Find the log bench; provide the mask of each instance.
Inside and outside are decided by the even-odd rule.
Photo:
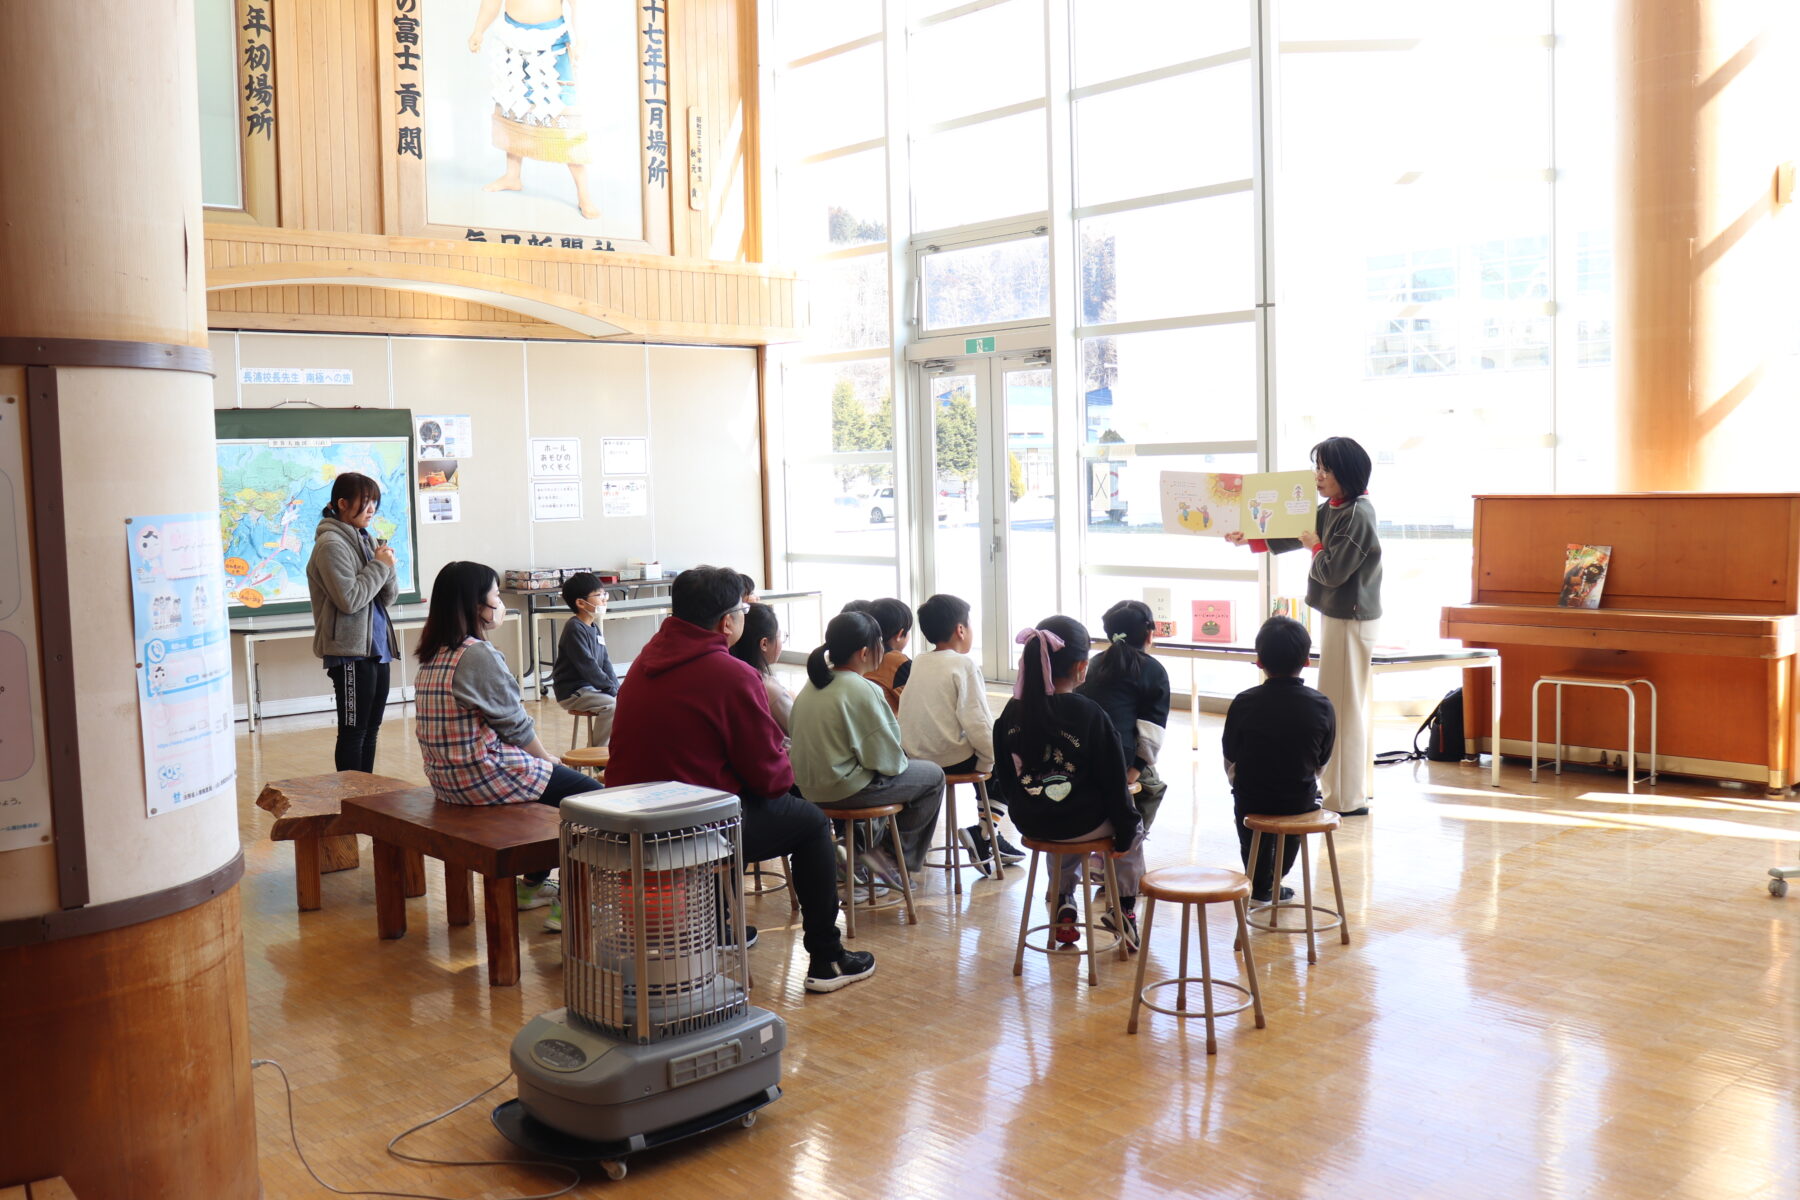
[[[405,780],[359,771],[343,771],[276,781],[267,784],[254,803],[275,817],[270,840],[295,842],[295,872],[298,909],[303,912],[322,909],[321,874],[356,868],[360,861],[356,836],[338,827],[342,801],[348,797],[385,793],[413,786]],[[425,894],[423,859],[418,854],[408,854],[405,896],[414,897]]]
[[[443,863],[447,919],[452,926],[467,925],[472,921],[472,872],[482,876],[489,985],[516,986],[521,975],[516,876],[558,867],[560,820],[557,807],[535,803],[483,806],[440,804],[429,787],[406,787],[386,793],[345,797],[336,830],[369,835],[373,840],[378,936],[396,940],[407,932],[405,860],[408,853],[436,858]]]

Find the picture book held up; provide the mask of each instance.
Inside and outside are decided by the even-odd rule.
[[[1151,609],[1153,622],[1152,636],[1159,638],[1173,638],[1175,634],[1174,610],[1172,594],[1172,589],[1164,587],[1146,587],[1143,592],[1144,602]]]
[[[1238,531],[1253,539],[1292,538],[1315,527],[1316,489],[1311,470],[1244,474],[1163,471],[1159,480],[1164,531],[1219,537]]]
[[[1558,603],[1561,607],[1597,609],[1600,603],[1611,555],[1611,546],[1567,544],[1562,585]]]

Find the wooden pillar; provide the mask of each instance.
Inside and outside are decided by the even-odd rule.
[[[20,578],[0,608],[15,663],[6,683],[30,699],[5,709],[4,793],[32,816],[29,845],[0,850],[0,1113],[0,1187],[61,1175],[82,1200],[252,1199],[259,1194],[238,882],[243,871],[233,790],[156,815],[149,811],[138,727],[134,635],[126,560],[126,517],[209,510],[217,504],[203,275],[194,19],[191,0],[65,0],[51,5],[0,4],[0,445],[13,469],[0,471],[10,548],[5,569]]]
[[[1776,204],[1776,170],[1800,153],[1782,113],[1795,111],[1799,65],[1788,4],[1739,4],[1724,0],[1621,0],[1619,48],[1618,302],[1620,481],[1621,490],[1781,490],[1800,480],[1791,451],[1791,380],[1784,377],[1792,339],[1795,219]]]

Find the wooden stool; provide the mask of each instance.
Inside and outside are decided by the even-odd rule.
[[[1022,837],[1023,844],[1031,853],[1013,973],[1015,977],[1021,976],[1025,949],[1055,955],[1062,948],[1054,941],[1055,911],[1050,922],[1040,926],[1029,926],[1029,918],[1035,881],[1041,857],[1048,854],[1051,859],[1048,884],[1055,905],[1062,858],[1067,855],[1079,856],[1083,866],[1078,872],[1081,888],[1082,908],[1087,937],[1088,981],[1090,987],[1098,984],[1097,961],[1100,953],[1116,949],[1120,960],[1126,959],[1129,952],[1122,932],[1111,934],[1111,942],[1097,941],[1092,908],[1092,884],[1088,877],[1085,860],[1090,855],[1099,855],[1103,862],[1104,884],[1109,908],[1122,930],[1123,917],[1118,915],[1119,892],[1113,850],[1113,839],[1109,836],[1081,842],[1054,842]],[[1041,945],[1029,942],[1029,933],[1046,932],[1046,942]]]
[[[871,822],[870,837],[873,844],[875,822],[884,820],[891,833],[896,851],[895,858],[900,875],[901,888],[908,924],[917,925],[917,919],[909,875],[900,846],[896,817],[904,805],[896,803],[857,808],[823,806],[823,810],[837,825],[845,858],[843,907],[846,919],[846,937],[856,937],[855,868],[855,827],[858,820]],[[864,908],[885,908],[892,904],[874,904],[874,889],[871,885],[870,902]]]
[[[592,741],[594,731],[593,722],[598,714],[585,712],[573,712],[570,750],[587,747]],[[585,741],[581,738],[582,726],[583,721],[587,722],[587,737]]]
[[[960,870],[978,865],[973,861],[963,862],[965,855],[959,839],[960,827],[956,806],[956,788],[960,785],[971,785],[975,793],[979,822],[989,843],[993,878],[1004,881],[1004,865],[1000,857],[997,840],[998,828],[991,810],[986,784],[991,777],[990,773],[981,772],[945,775],[945,843],[928,852],[926,865],[949,872],[955,894],[961,895],[963,890]],[[932,854],[941,856],[938,861],[931,861]]]
[[[751,877],[752,885],[743,889],[747,895],[755,896],[771,893],[785,888],[789,891],[791,911],[797,913],[799,909],[798,897],[792,886],[792,864],[784,857],[772,860],[781,864],[781,871],[767,870],[761,862],[751,862],[746,873]],[[765,877],[773,877],[774,883],[765,882]]]
[[[1271,903],[1257,913],[1267,913],[1267,922],[1251,919],[1252,927],[1272,932],[1295,933],[1300,929],[1279,926],[1279,910],[1286,908],[1300,908],[1304,910],[1309,963],[1317,963],[1315,930],[1340,929],[1341,944],[1351,944],[1333,835],[1340,824],[1340,815],[1330,810],[1321,808],[1306,813],[1287,815],[1246,814],[1243,825],[1252,831],[1249,862],[1251,871],[1255,871],[1263,833],[1274,834],[1275,840]],[[1312,879],[1307,834],[1324,834],[1337,909],[1313,905]],[[1293,836],[1300,838],[1302,868],[1303,904],[1279,900],[1286,837]],[[1325,913],[1332,919],[1324,924],[1315,924],[1315,913]]]
[[[357,771],[345,771],[269,782],[254,803],[275,818],[270,834],[272,841],[294,841],[297,903],[300,912],[322,909],[321,874],[355,868],[360,864],[357,837],[341,833],[335,828],[344,797],[378,794],[413,786],[405,780]],[[417,853],[409,852],[406,861],[406,896],[413,897],[425,895],[424,861]]]
[[[560,758],[560,762],[565,766],[585,772],[602,781],[610,758],[610,750],[606,747],[580,747],[571,750]]]
[[[1638,776],[1636,751],[1637,701],[1635,687],[1640,684],[1649,691],[1649,785],[1655,786],[1657,773],[1657,690],[1653,682],[1644,677],[1585,673],[1561,673],[1541,677],[1534,683],[1532,691],[1531,779],[1534,784],[1538,778],[1538,761],[1539,691],[1547,683],[1555,688],[1555,773],[1560,776],[1562,767],[1562,691],[1567,686],[1589,687],[1622,691],[1627,701],[1626,759],[1627,794],[1634,793]]]
[[[1238,871],[1189,865],[1161,868],[1145,873],[1140,889],[1146,901],[1143,917],[1139,968],[1127,1033],[1137,1033],[1140,1007],[1180,1018],[1201,1016],[1205,1018],[1208,1054],[1216,1054],[1215,1019],[1254,1007],[1256,1028],[1266,1027],[1246,920],[1246,906],[1252,890],[1249,878]],[[1212,978],[1206,912],[1206,905],[1228,901],[1233,907],[1248,986]],[[1144,985],[1154,914],[1158,898],[1181,905],[1182,927],[1178,976]],[[1198,926],[1202,973],[1198,978],[1188,976],[1188,931],[1191,905],[1200,907]],[[1215,986],[1242,993],[1244,1000],[1233,1008],[1215,1009],[1213,996]],[[1148,998],[1151,991],[1174,986],[1178,995],[1174,1008],[1160,1006]],[[1198,1011],[1187,1006],[1188,985],[1201,984],[1204,1006]]]

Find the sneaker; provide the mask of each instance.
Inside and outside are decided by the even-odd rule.
[[[979,824],[960,829],[957,837],[969,855],[972,863],[983,877],[991,877],[993,873],[992,860],[993,848],[984,835]]]
[[[536,885],[520,879],[516,884],[517,909],[523,911],[555,904],[559,899],[559,884],[553,880],[547,879]]]
[[[758,941],[758,928],[752,925],[745,925],[745,949],[754,948]],[[735,943],[732,939],[733,931],[728,925],[723,931],[720,938],[721,947],[728,950],[735,948]]]
[[[1116,915],[1112,908],[1105,909],[1101,918],[1102,927],[1121,936],[1130,952],[1137,952],[1140,948],[1140,934],[1134,902],[1128,901],[1121,914]]]
[[[559,933],[562,929],[562,907],[559,900],[552,900],[550,904],[550,912],[543,927],[546,932]]]
[[[900,888],[901,875],[898,865],[888,851],[881,847],[872,847],[862,852],[861,859],[875,883],[897,890]]]
[[[1271,903],[1268,893],[1259,893],[1252,896],[1252,907],[1264,907]],[[1284,886],[1279,889],[1279,901],[1284,902],[1291,900],[1295,894],[1294,889]]]
[[[807,992],[828,993],[868,977],[875,972],[875,958],[871,952],[843,950],[837,958],[829,960],[813,960],[804,983]]]
[[[1026,853],[1008,841],[1003,834],[996,832],[995,839],[998,849],[1000,860],[1007,865],[1013,865],[1025,861]]]
[[[1054,924],[1054,937],[1058,947],[1070,947],[1079,941],[1079,913],[1070,896],[1059,897]]]

